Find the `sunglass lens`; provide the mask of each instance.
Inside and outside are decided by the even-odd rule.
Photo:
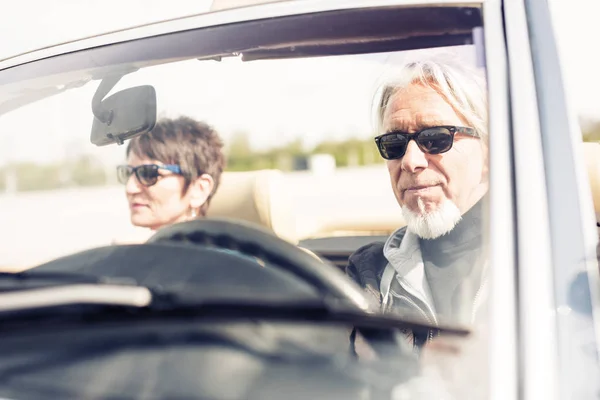
[[[381,138],[380,144],[380,151],[382,155],[385,159],[397,159],[403,157],[406,151],[408,141],[405,135],[399,134],[389,134]]]
[[[155,165],[143,165],[138,167],[136,171],[136,175],[139,181],[144,185],[149,186],[154,185],[157,181],[158,175],[159,175],[158,171],[158,167]]]
[[[452,146],[453,136],[451,132],[446,128],[430,128],[432,129],[427,129],[420,132],[417,138],[417,142],[423,151],[432,154],[438,154],[449,150]]]
[[[126,184],[133,172],[132,168],[128,166],[123,165],[117,167],[117,177],[118,181],[122,184]]]

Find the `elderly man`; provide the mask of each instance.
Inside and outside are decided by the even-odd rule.
[[[488,190],[487,99],[485,80],[478,71],[446,62],[425,60],[408,64],[400,70],[395,80],[384,86],[377,104],[377,113],[380,135],[374,139],[381,155],[386,160],[393,191],[408,225],[393,233],[385,243],[372,243],[357,250],[350,258],[346,271],[349,276],[365,288],[381,306],[384,312],[394,312],[405,316],[421,318],[430,323],[471,324],[480,310],[480,300],[485,297],[486,277],[486,252],[482,229],[486,195]],[[414,334],[414,345],[421,345],[428,339]]]

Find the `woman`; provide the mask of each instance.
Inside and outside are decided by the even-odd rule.
[[[156,230],[167,225],[192,219],[198,216],[205,216],[211,199],[216,191],[225,165],[225,158],[222,152],[223,143],[219,136],[210,126],[187,117],[180,117],[176,119],[163,119],[157,122],[151,132],[134,138],[129,143],[126,151],[127,165],[117,166],[118,180],[126,186],[126,193],[129,204],[131,223],[136,226]]]

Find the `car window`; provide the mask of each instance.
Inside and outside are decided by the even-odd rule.
[[[568,7],[557,1],[550,1],[549,5],[554,26],[561,65],[564,71],[563,78],[570,111],[577,124],[575,131],[580,137],[582,149],[581,153],[586,172],[586,178],[583,183],[585,190],[585,201],[591,194],[592,199],[591,203],[595,214],[597,231],[600,235],[600,180],[598,160],[600,148],[600,108],[594,100],[596,90],[600,88],[600,81],[594,73],[592,54],[586,50],[600,35],[600,31],[585,29],[589,25],[588,20],[600,11],[598,4],[591,2],[579,1]],[[600,241],[595,249],[599,261],[600,259]],[[592,277],[592,283],[597,280]]]
[[[593,2],[577,1],[568,6],[560,1],[549,1],[552,20],[555,29],[556,41],[560,57],[560,62],[563,69],[563,79],[567,96],[573,117],[577,121],[582,141],[589,144],[585,145],[589,150],[586,157],[591,162],[587,164],[589,173],[593,174],[597,168],[592,165],[595,158],[594,152],[595,146],[591,144],[600,142],[600,108],[594,100],[595,94],[600,87],[600,80],[594,73],[594,55],[587,50],[600,35],[600,31],[587,29],[592,26],[591,19],[600,12],[599,5]],[[600,220],[600,208],[598,204],[598,196],[595,196],[595,203],[596,219]],[[598,194],[597,187],[592,184],[591,191],[594,195]],[[595,178],[589,177],[592,182]]]
[[[598,226],[600,208],[598,163],[600,146],[597,130],[600,109],[593,99],[600,82],[593,73],[591,54],[586,50],[600,34],[596,29],[587,29],[591,17],[600,11],[596,3],[579,1],[567,5],[557,1],[548,1],[550,15],[555,34],[560,68],[563,72],[561,81],[554,87],[539,88],[540,122],[546,126],[542,135],[548,160],[555,158],[551,155],[563,145],[573,145],[574,155],[571,171],[574,185],[570,190],[554,168],[557,164],[546,161],[550,204],[554,201],[549,217],[554,226],[552,234],[556,243],[565,241],[567,232],[573,243],[566,246],[564,251],[558,245],[553,248],[555,283],[554,293],[557,310],[557,321],[560,364],[564,367],[560,374],[561,386],[578,398],[598,391],[589,378],[597,373],[597,329],[598,291],[600,287],[598,264]],[[551,56],[550,47],[536,44],[539,48],[546,47],[544,51],[539,51],[533,58],[539,57],[536,72],[543,80],[550,69],[558,70],[556,63],[545,62],[546,69],[539,62],[544,56],[548,62]],[[560,110],[550,103],[548,93],[564,90],[565,95]],[[565,133],[571,133],[572,137],[559,138],[550,125],[558,126],[570,123]],[[570,205],[561,198],[559,192],[579,192],[571,198],[576,201]],[[553,150],[548,137],[556,137]],[[542,27],[538,20],[533,31]],[[558,111],[553,119],[551,110]]]

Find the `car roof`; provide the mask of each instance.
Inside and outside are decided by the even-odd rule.
[[[19,28],[9,35],[16,38],[0,50],[0,70],[44,58],[99,46],[186,30],[275,17],[340,10],[392,6],[454,6],[479,7],[484,0],[279,0],[216,0],[184,1],[177,7],[173,7],[170,3],[158,2],[151,7],[152,12],[136,13],[120,13],[127,17],[115,18],[114,7],[109,6],[111,1],[116,5],[118,0],[111,0],[103,7],[92,8],[92,12],[86,12],[87,5],[79,10],[71,10],[67,13],[56,12],[52,17],[52,26],[61,26],[61,29],[43,29],[44,25],[39,26],[47,16],[38,13],[32,14],[28,12],[27,18],[20,19]],[[27,36],[25,40],[19,42],[19,36]],[[42,30],[43,34],[29,34]],[[119,7],[123,7],[119,1]]]

